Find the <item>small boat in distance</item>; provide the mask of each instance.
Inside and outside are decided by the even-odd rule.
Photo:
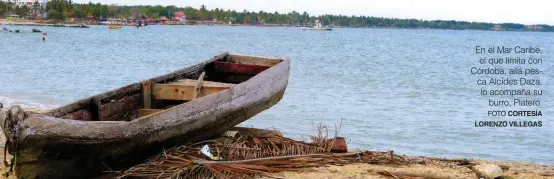
[[[63,24],[59,23],[60,24],[54,24],[53,27],[67,27]]]
[[[93,178],[108,170],[118,170],[143,162],[152,155],[178,145],[206,140],[220,135],[229,129],[278,103],[284,95],[289,80],[290,60],[223,53],[203,62],[166,74],[73,102],[64,106],[40,113],[27,112],[18,106],[13,106],[9,109],[0,109],[0,123],[7,140],[5,149],[14,156],[13,170],[18,178]]]
[[[82,24],[79,24],[70,26],[68,27],[75,28],[91,28],[89,26]]]
[[[310,27],[302,27],[303,30],[332,30],[332,28],[324,27],[322,25],[320,20],[316,20],[315,22],[316,26]]]
[[[116,25],[111,25],[110,24],[109,29],[122,29],[122,26]]]

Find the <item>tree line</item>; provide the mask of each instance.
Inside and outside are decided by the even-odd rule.
[[[10,1],[6,2],[2,1],[0,3],[0,17],[5,17],[10,14],[9,13],[20,16],[25,16],[30,15],[28,14],[32,12],[32,8],[36,8],[38,9],[40,5],[38,1],[34,2],[33,7],[32,5],[30,9],[28,6],[16,6]]]
[[[66,20],[67,18],[98,19],[118,18],[123,19],[157,19],[163,17],[171,19],[175,13],[181,11],[185,15],[187,20],[204,21],[209,21],[214,20],[221,21],[226,23],[230,22],[236,24],[272,24],[296,26],[304,26],[313,25],[314,21],[318,19],[325,25],[343,27],[412,28],[449,29],[462,30],[469,29],[486,30],[497,29],[495,30],[538,31],[554,31],[553,26],[542,24],[530,26],[514,23],[507,23],[497,24],[482,22],[474,22],[447,20],[430,20],[390,18],[367,16],[325,15],[313,16],[306,12],[301,13],[296,11],[286,13],[257,11],[239,11],[219,8],[209,9],[203,5],[198,8],[189,7],[163,6],[158,5],[154,6],[148,5],[131,6],[123,5],[111,5],[96,3],[74,3],[70,0],[53,0],[48,2],[46,8],[37,9],[17,6],[13,7],[9,7],[11,12],[15,11],[17,15],[24,16],[30,13],[44,12],[48,12],[48,18],[60,21]],[[6,2],[0,2],[0,14],[5,11]]]

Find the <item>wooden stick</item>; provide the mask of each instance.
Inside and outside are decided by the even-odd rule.
[[[152,95],[151,94],[152,90],[151,85],[151,80],[150,82],[149,80],[142,83],[143,91],[143,95],[144,109],[151,109],[152,100],[151,102]]]
[[[205,71],[204,73],[203,71],[198,79],[198,81],[196,85],[195,84],[194,92],[192,100],[197,99],[197,96],[198,98],[200,92],[201,92],[204,79],[205,75]]]

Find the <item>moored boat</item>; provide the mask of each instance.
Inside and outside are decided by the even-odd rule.
[[[177,71],[83,99],[67,105],[42,113],[26,112],[17,106],[12,106],[9,110],[3,109],[0,113],[0,122],[7,139],[6,148],[14,157],[13,164],[16,174],[20,178],[78,178],[96,176],[107,170],[115,170],[143,161],[152,154],[182,143],[196,142],[214,137],[274,105],[282,98],[288,83],[290,60],[238,55],[224,53],[206,61]]]
[[[110,24],[109,29],[121,29],[124,27],[117,25],[111,25]]]
[[[328,28],[320,27],[322,28],[314,27],[302,27],[303,30],[332,30],[332,28]]]
[[[82,24],[79,24],[70,26],[68,27],[75,28],[91,28],[89,26]]]
[[[316,25],[312,27],[302,27],[303,30],[332,30],[332,28],[324,27],[322,26],[322,22],[320,20],[316,20],[315,23]]]

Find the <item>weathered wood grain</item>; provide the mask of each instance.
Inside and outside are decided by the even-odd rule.
[[[230,62],[238,64],[247,64],[254,65],[265,66],[270,67],[280,63],[281,61],[281,59],[266,58],[253,56],[243,55],[230,55],[229,62]]]
[[[153,84],[152,89],[152,95],[154,99],[159,100],[159,99],[164,100],[178,100],[189,101],[195,99],[194,96],[195,90],[195,86],[182,85],[178,84]],[[199,92],[197,97],[201,97],[220,92],[224,90],[229,89],[228,87],[203,87]]]
[[[144,108],[146,109],[150,109],[152,104],[152,85],[150,80],[148,80],[144,82],[143,81],[142,86],[143,104]]]
[[[202,86],[205,87],[225,87],[229,88],[234,86],[237,84],[227,83],[218,82],[208,81],[204,80]],[[175,82],[170,83],[168,84],[173,84],[184,85],[193,86],[197,84],[198,82],[198,80],[184,79],[183,80],[179,80]]]
[[[137,95],[133,95],[125,97],[119,100],[114,100],[102,105],[101,109],[102,113],[102,120],[105,121],[129,121],[131,120],[133,115],[129,115],[135,110],[141,107],[142,103],[143,103],[143,99],[141,94],[135,94]]]
[[[194,100],[198,98],[200,93],[202,89],[203,84],[206,72],[202,72],[200,76],[197,81],[197,82],[194,86],[194,90],[192,100]]]
[[[250,74],[255,75],[260,73],[269,68],[271,67],[266,66],[257,65],[245,64],[239,64],[228,62],[221,62],[215,61],[214,64],[214,69],[219,72],[233,73],[246,74]]]
[[[139,109],[138,112],[138,116],[141,117],[153,114],[164,110],[162,109]]]

